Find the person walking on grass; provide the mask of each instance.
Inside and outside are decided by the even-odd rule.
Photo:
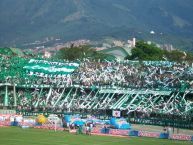
[[[92,130],[93,126],[93,125],[94,124],[90,123],[89,128],[89,135],[91,135]]]
[[[89,135],[89,129],[90,129],[87,123],[86,128],[86,134]]]

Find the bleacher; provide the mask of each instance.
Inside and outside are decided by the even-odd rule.
[[[179,64],[179,63],[164,61],[142,61],[106,62],[90,62],[89,60],[72,62],[61,60],[48,60],[28,55],[17,56],[11,49],[5,50],[0,48],[0,100],[1,107],[14,108],[18,110],[33,111],[46,111],[60,112],[64,111],[99,110],[116,110],[127,111],[128,113],[136,112],[140,112],[148,114],[155,113],[159,114],[192,115],[193,105],[193,77],[193,66],[186,63]]]

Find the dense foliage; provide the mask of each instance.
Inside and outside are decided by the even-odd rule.
[[[130,59],[145,60],[162,60],[163,58],[162,59],[163,55],[163,51],[155,46],[155,45],[152,44],[150,45],[142,41],[138,41],[135,48],[133,49],[132,50],[132,56],[131,54]]]
[[[101,60],[102,61],[106,59],[107,60],[111,58],[111,56],[110,55],[99,52],[94,49],[93,49],[89,46],[79,46],[81,47],[76,47],[64,48],[60,49],[56,55],[57,58],[61,59],[65,59],[71,61],[75,60],[79,60],[88,59],[97,61]]]
[[[133,49],[132,50],[132,55],[126,57],[125,59],[136,60],[145,60],[158,61],[165,60],[179,62],[187,61],[189,62],[193,62],[193,55],[191,53],[183,52],[178,50],[174,50],[170,51],[163,50],[159,48],[155,45],[153,44],[149,44],[143,41],[139,41],[136,43],[136,47]]]

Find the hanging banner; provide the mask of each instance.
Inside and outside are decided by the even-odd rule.
[[[29,72],[31,72],[28,74],[33,75],[39,73],[39,75],[43,77],[47,75],[65,75],[70,74],[76,69],[80,66],[79,65],[78,63],[66,63],[56,62],[52,62],[44,60],[39,60],[31,59],[26,66],[22,67],[25,69]]]

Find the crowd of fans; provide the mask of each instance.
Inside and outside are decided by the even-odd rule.
[[[192,83],[193,77],[193,68],[186,64],[179,64],[167,62],[165,65],[163,62],[158,62],[154,64],[149,65],[142,62],[143,63],[137,63],[137,64],[130,62],[121,63],[117,62],[95,63],[97,62],[83,62],[79,68],[76,72],[73,79],[73,83],[77,82],[84,86],[93,86],[91,85],[100,86],[113,86],[129,88],[140,88],[138,89],[145,88],[176,88],[185,87],[192,88],[193,86],[193,81]]]
[[[79,68],[75,70],[72,74],[66,75],[59,75],[61,74],[46,76],[41,76],[39,72],[31,72],[23,68],[27,64],[29,60],[16,58],[0,57],[0,83],[7,83],[21,85],[47,85],[56,87],[61,86],[69,86],[78,85],[90,87],[115,87],[130,88],[139,89],[146,88],[155,89],[186,88],[193,88],[193,69],[190,65],[183,63],[183,64],[167,62],[136,62],[128,61],[120,63],[121,62],[93,62],[87,61],[81,62]]]
[[[55,75],[43,75],[39,72],[31,72],[23,67],[28,64],[30,58],[26,58],[12,57],[4,55],[0,55],[0,80],[1,96],[4,95],[5,89],[2,87],[7,83],[11,86],[17,86],[16,94],[17,98],[18,109],[30,110],[34,108],[38,108],[50,110],[61,110],[61,108],[68,108],[71,106],[82,109],[89,108],[104,108],[108,109],[123,95],[117,94],[111,96],[103,95],[97,98],[97,92],[98,88],[116,88],[123,89],[127,88],[138,90],[144,89],[145,90],[174,90],[183,92],[188,89],[193,89],[193,68],[191,65],[184,63],[177,63],[165,61],[156,62],[154,61],[146,61],[142,62],[136,61],[128,61],[120,62],[116,61],[110,62],[92,62],[88,60],[83,61],[75,71],[70,74],[66,75],[59,74]],[[13,89],[9,87],[9,104],[14,104],[14,95]],[[163,106],[158,106],[158,110],[165,107]],[[82,89],[80,88],[90,88],[90,90]],[[71,86],[78,86],[76,89]],[[165,102],[170,101],[169,97]],[[93,104],[93,100],[98,103]],[[90,99],[96,97],[96,100]],[[108,97],[110,99],[103,99]]]

